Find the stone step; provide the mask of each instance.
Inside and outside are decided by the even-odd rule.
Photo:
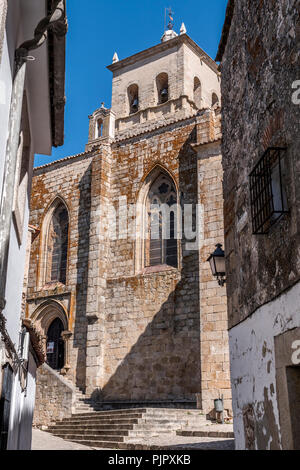
[[[73,416],[75,414],[81,413],[79,414],[85,414],[91,411],[96,411],[92,408],[84,408],[78,407],[80,408],[76,408],[74,414],[73,412]]]
[[[92,417],[97,416],[108,417],[125,415],[130,416],[138,414],[141,415],[141,414],[152,419],[157,417],[161,418],[170,419],[182,419],[194,421],[197,420],[201,420],[206,421],[205,415],[194,415],[180,414],[164,412],[146,411],[148,412],[137,411],[133,412],[133,411],[124,412],[120,413],[114,413],[110,414],[106,412],[93,410],[95,411],[88,411],[85,413],[81,413],[81,417]],[[76,409],[81,409],[81,406]]]
[[[107,414],[131,413],[134,412],[142,412],[156,414],[171,414],[189,416],[201,416],[206,417],[200,410],[188,409],[184,409],[162,408],[133,408],[119,409],[109,410],[103,409],[102,405],[91,400],[82,400],[76,405],[91,405],[99,410],[99,414],[101,412]]]
[[[80,403],[81,404],[76,404],[76,409],[85,409],[88,411],[86,412],[91,411],[95,411],[96,409],[97,408],[93,406],[95,405],[83,403],[82,404]],[[102,411],[99,409],[98,407],[98,411]]]
[[[135,418],[114,419],[97,419],[93,420],[89,419],[85,420],[80,420],[78,417],[78,420],[74,421],[69,421],[65,420],[60,422],[60,423],[67,424],[88,424],[86,425],[92,424],[90,425],[105,424],[109,425],[112,424],[117,424],[124,425],[137,424],[139,419]]]
[[[81,404],[76,404],[76,409],[82,409],[93,410],[95,409],[94,405],[85,403],[79,403]],[[100,408],[99,411],[101,411]]]
[[[133,409],[115,410],[104,410],[106,411],[101,410],[97,411],[97,413],[100,417],[100,415],[105,416],[110,416],[124,414],[137,414],[144,413],[148,410],[141,408],[136,408],[138,409]],[[92,413],[87,413],[87,416],[94,415],[94,413],[90,412]]]
[[[101,431],[116,430],[116,431],[121,430],[119,431],[126,430],[130,430],[134,429],[134,424],[125,425],[121,424],[100,425],[98,424],[94,425],[88,424],[84,425],[80,424],[72,425],[66,425],[62,423],[58,423],[57,425],[50,426],[46,429],[50,432],[52,432],[52,430],[58,430],[56,429],[63,430],[97,430]]]
[[[151,424],[155,425],[156,424],[165,425],[169,424],[170,425],[174,425],[178,424],[178,427],[183,426],[187,427],[187,424],[191,424],[189,423],[191,422],[186,419],[177,419],[173,416],[172,419],[164,417],[151,417],[145,416],[139,419],[139,424]]]
[[[64,421],[76,420],[76,421],[80,420],[99,419],[99,420],[104,419],[124,419],[129,418],[127,419],[136,418],[141,418],[146,415],[143,414],[145,413],[132,413],[116,415],[108,415],[100,413],[96,412],[92,413],[83,413],[82,412],[80,416],[73,415],[69,417],[71,418],[64,418]]]
[[[160,450],[161,448],[162,447],[152,445],[154,446],[140,444],[126,443],[111,442],[98,440],[75,440],[71,439],[72,442],[78,443],[87,446],[97,448],[109,449],[128,450]]]
[[[203,423],[207,421],[205,417],[200,415],[198,416],[193,416],[179,415],[164,413],[125,413],[117,415],[108,415],[98,411],[94,409],[89,409],[78,407],[80,408],[76,408],[76,412],[68,419],[71,419],[80,413],[80,419],[90,419],[88,418],[94,419],[95,417],[99,418],[108,419],[128,417],[142,417],[145,419],[154,419],[177,420],[183,422],[183,421],[188,422],[192,424]]]
[[[136,424],[143,425],[156,426],[165,427],[163,426],[171,427],[177,429],[184,427],[188,424],[186,420],[178,420],[174,419],[170,420],[163,418],[153,418],[149,419],[140,417],[141,418],[124,418],[114,419],[98,418],[80,419],[80,415],[76,415],[79,417],[64,420],[56,424],[59,425],[66,424],[71,425],[79,424],[94,425],[108,424],[106,425],[115,424],[125,424],[123,425]]]
[[[102,410],[97,407],[92,405],[78,405],[77,407],[76,405],[76,410],[82,410],[86,412],[86,414],[96,412],[94,411],[98,412]]]
[[[208,430],[202,430],[194,431],[188,430],[190,431],[180,430],[176,431],[176,434],[180,436],[193,437],[200,437],[221,438],[234,438],[234,434],[233,432],[223,431],[212,431]]]
[[[126,449],[147,449],[154,448],[159,449],[158,446],[141,445],[136,442],[146,438],[157,437],[161,434],[175,435],[180,431],[199,431],[207,422],[201,410],[187,409],[153,408],[132,408],[105,410],[95,410],[96,404],[86,403],[82,401],[77,402],[76,412],[70,418],[66,418],[49,427],[47,431],[61,438],[97,448]]]
[[[70,426],[52,426],[47,429],[47,431],[52,433],[57,432],[62,433],[64,432],[69,434],[71,430],[77,433],[100,432],[104,434],[111,434],[124,432],[126,433],[130,432],[130,434],[135,433],[139,435],[143,434],[147,435],[152,432],[159,433],[174,433],[178,430],[177,426],[175,427],[172,425],[154,426],[150,424],[136,424],[134,425],[116,425],[114,428],[110,425],[105,427],[102,425],[99,426],[95,425],[88,425],[84,426],[80,425]]]
[[[111,449],[120,449],[120,443],[109,441],[111,442],[98,440],[82,439],[65,439],[76,443],[90,447],[100,448]]]
[[[80,414],[76,414],[69,418],[65,418],[64,417],[63,422],[70,422],[79,421],[83,422],[85,421],[89,422],[91,420],[99,422],[101,421],[105,421],[112,422],[117,420],[118,421],[136,419],[140,419],[144,416],[141,414],[127,415],[111,417],[103,416],[97,416],[96,414],[91,416],[87,416],[81,413]]]
[[[81,416],[81,415],[86,413],[86,410],[75,410],[75,413],[74,411],[73,416]]]
[[[74,434],[82,436],[112,436],[121,437],[128,436],[130,431],[126,430],[110,430],[112,429],[106,430],[74,429],[73,430],[62,428],[54,430],[51,430],[51,434],[58,436],[62,436],[67,435]]]
[[[56,432],[55,436],[63,439],[75,441],[80,442],[78,441],[90,440],[94,440],[95,441],[100,440],[103,442],[107,441],[110,442],[116,442],[116,443],[120,442],[124,442],[124,436],[105,435],[103,436],[93,435],[87,436],[79,434],[57,434]]]
[[[196,402],[188,401],[182,400],[184,401],[177,401],[172,402],[168,401],[159,401],[145,402],[141,401],[137,402],[129,401],[105,401],[99,402],[104,409],[111,410],[125,409],[146,408],[164,409],[187,410],[197,410]],[[91,396],[85,395],[89,398]]]
[[[100,428],[105,428],[114,427],[118,428],[121,426],[138,426],[144,429],[151,429],[151,427],[157,427],[161,428],[166,427],[174,427],[174,423],[179,430],[178,425],[180,425],[180,429],[187,429],[186,423],[181,423],[177,420],[171,420],[173,421],[162,419],[153,419],[149,420],[140,418],[141,419],[128,419],[124,418],[122,419],[104,420],[98,419],[94,420],[90,419],[82,420],[79,419],[75,421],[61,421],[54,424],[53,427],[72,427],[76,426],[83,427],[88,427],[92,426]]]
[[[101,411],[99,409],[95,408],[92,406],[76,406],[75,411],[73,414],[77,414],[78,412],[87,414],[90,413]]]
[[[176,435],[176,431],[171,428],[166,427],[164,428],[159,428],[151,427],[153,428],[146,429],[142,429],[138,428],[133,430],[128,431],[128,436],[131,437],[143,437],[147,436],[148,437],[150,436],[154,437],[161,435],[161,434]]]

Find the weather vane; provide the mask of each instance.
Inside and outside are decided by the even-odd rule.
[[[165,8],[165,31],[166,29],[166,20],[167,14],[169,18],[168,27],[169,30],[172,30],[174,26],[174,21],[173,17],[174,13],[172,11],[171,7],[167,8]]]

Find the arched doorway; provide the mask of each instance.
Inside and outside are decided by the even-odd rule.
[[[47,334],[47,362],[50,367],[55,370],[61,370],[64,366],[65,355],[64,346],[64,341],[61,335],[64,330],[64,326],[60,318],[55,318],[49,327]]]

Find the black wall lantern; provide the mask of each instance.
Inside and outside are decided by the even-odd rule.
[[[211,269],[213,276],[217,277],[218,283],[220,286],[224,286],[225,282],[226,282],[225,275],[225,254],[223,249],[222,248],[222,244],[218,243],[216,246],[216,250],[211,254],[207,260],[210,264]]]

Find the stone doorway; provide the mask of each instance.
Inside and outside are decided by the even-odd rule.
[[[300,366],[298,357],[297,348],[299,349],[300,339],[300,328],[294,328],[283,333],[275,337],[276,379],[276,384],[280,424],[282,447],[283,450],[300,450]]]
[[[55,318],[49,327],[47,334],[47,362],[50,367],[55,370],[61,370],[64,366],[65,354],[64,341],[62,337],[62,333],[64,330],[64,326],[62,322],[59,318]]]
[[[300,366],[286,367],[287,384],[289,403],[289,409],[291,420],[291,428],[292,432],[293,446],[294,450],[300,450],[300,387]]]

